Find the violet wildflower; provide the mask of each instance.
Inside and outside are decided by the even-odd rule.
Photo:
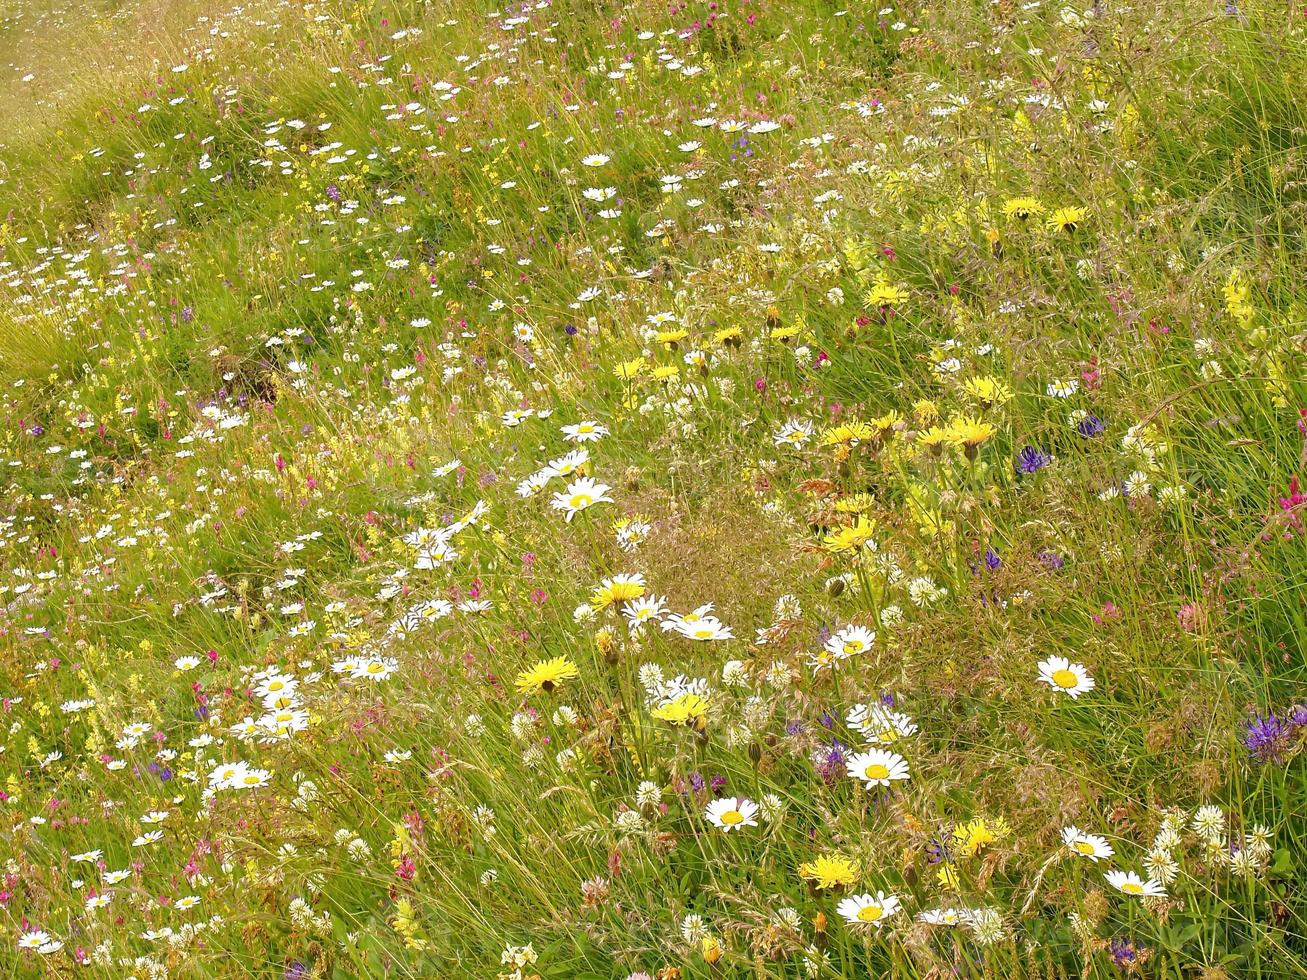
[[[1039,551],[1037,556],[1041,563],[1047,568],[1054,571],[1062,569],[1065,565],[1065,559],[1060,555],[1050,550],[1044,549]]]
[[[1245,729],[1244,742],[1246,748],[1252,757],[1262,763],[1281,761],[1288,747],[1293,728],[1276,716],[1273,711],[1264,716],[1258,715],[1244,724]]]
[[[1029,475],[1034,473],[1050,464],[1052,460],[1051,455],[1034,446],[1028,445],[1019,452],[1015,465],[1018,473]]]
[[[1077,422],[1076,429],[1081,436],[1088,438],[1096,437],[1102,434],[1106,428],[1105,424],[1095,415],[1089,414]]]
[[[1139,961],[1140,952],[1132,940],[1125,940],[1112,940],[1109,948],[1115,965],[1120,968],[1129,969]]]

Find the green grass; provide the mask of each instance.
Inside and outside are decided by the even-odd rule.
[[[4,700],[0,959],[7,975],[549,978],[726,977],[1307,977],[1303,887],[1307,504],[1290,487],[1307,475],[1307,296],[1303,296],[1305,20],[1285,7],[1148,3],[1118,10],[980,3],[881,7],[796,0],[659,3],[290,2],[77,5],[28,0],[0,21],[0,329],[0,695]],[[874,789],[847,775],[844,759],[870,746],[847,713],[884,700],[917,728],[891,745],[911,777]],[[640,629],[593,597],[608,577],[637,573],[666,607]],[[709,604],[730,635],[699,643],[654,621]],[[901,904],[880,929],[847,921],[840,900],[881,891]],[[1060,655],[1095,684],[1073,698],[1040,681],[1040,665]],[[569,521],[550,502],[583,474],[609,489]],[[875,630],[870,649],[829,663],[822,646],[850,625]],[[451,526],[456,557],[427,568],[413,535]],[[590,458],[530,497],[518,485],[577,447]],[[1132,898],[1104,878],[1112,870],[1160,875],[1165,896]],[[708,816],[732,798],[760,805],[758,823],[724,833]],[[845,866],[834,887],[817,888],[800,869],[824,854]],[[1062,842],[1071,825],[1115,850],[1094,863]],[[253,789],[221,784],[210,774],[238,759],[259,772]],[[597,442],[569,443],[561,427],[588,419],[609,429]],[[558,683],[532,686],[530,671],[559,657]],[[293,677],[284,702],[260,685]]]

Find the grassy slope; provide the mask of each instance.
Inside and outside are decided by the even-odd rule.
[[[1268,764],[1248,756],[1243,722],[1302,698],[1307,545],[1288,481],[1304,471],[1303,21],[1278,7],[1147,3],[1090,16],[1018,3],[877,7],[780,0],[680,5],[564,1],[509,10],[471,3],[254,3],[22,8],[4,25],[2,239],[0,592],[6,715],[2,961],[30,973],[92,959],[94,975],[332,975],[493,976],[505,946],[533,942],[542,977],[606,977],[679,968],[687,976],[798,976],[825,956],[821,976],[1111,976],[1131,939],[1151,976],[1304,976],[1302,769],[1295,727]],[[703,644],[574,609],[616,572],[640,573],[675,612],[712,602],[736,638]],[[895,746],[912,768],[908,783],[868,792],[829,761],[864,740],[844,722],[850,707],[890,695],[921,729]],[[608,425],[587,466],[613,497],[565,523],[544,494],[523,500],[516,484],[569,449],[559,427],[585,418]],[[1166,815],[1219,804],[1228,824],[1210,848],[1191,828],[1166,847],[1179,866],[1166,899],[1139,904],[1104,883],[1107,866],[1140,871]],[[798,869],[819,854],[842,854],[856,870],[855,892],[897,893],[904,910],[881,932],[852,929]],[[655,719],[648,664],[712,688],[701,733]],[[261,684],[279,671],[297,678],[295,732],[244,739],[232,727],[267,713]],[[422,570],[406,534],[451,523],[483,500],[489,508],[456,537],[457,559]],[[702,816],[711,797],[777,798],[764,825],[724,835]],[[811,665],[827,635],[852,623],[877,629],[874,649],[828,670]],[[1057,653],[1085,666],[1097,686],[1074,700],[1038,683],[1038,663]],[[579,673],[554,693],[514,691],[519,670],[567,656]],[[209,790],[210,770],[237,758],[268,771],[268,787]],[[1059,846],[1065,825],[1107,836],[1117,856],[1096,866]],[[1272,848],[1243,876],[1228,855],[1260,823]],[[972,452],[931,438],[966,417],[991,425]],[[875,533],[861,558],[822,544],[861,517]],[[954,930],[912,922],[934,907],[993,910]],[[648,541],[624,551],[610,523],[621,516],[648,520]],[[332,670],[351,658],[395,662],[377,683]],[[797,449],[773,439],[788,419],[810,420],[815,436]],[[37,928],[65,945],[42,954],[16,945]],[[1027,445],[1053,458],[1032,474],[1013,465]],[[1028,195],[1044,210],[1023,221],[1007,203]],[[1049,224],[1062,207],[1084,207],[1071,229]],[[505,411],[552,411],[509,426]],[[876,420],[856,441],[840,425]],[[732,119],[774,131],[724,131]]]

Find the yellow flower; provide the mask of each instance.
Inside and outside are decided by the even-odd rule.
[[[675,350],[677,345],[688,337],[688,331],[682,329],[672,330],[659,332],[656,336],[656,341],[665,345],[669,349]]]
[[[1232,270],[1223,290],[1226,308],[1229,315],[1242,325],[1247,326],[1252,320],[1254,316],[1254,309],[1250,301],[1250,287],[1242,271],[1236,268]]]
[[[951,421],[948,428],[954,444],[963,448],[969,458],[974,459],[978,447],[997,433],[997,428],[991,423],[967,416],[961,416]]]
[[[951,863],[945,862],[941,866],[936,875],[937,879],[945,888],[956,891],[959,886],[959,880],[955,868]]]
[[[841,499],[835,503],[834,508],[838,513],[846,513],[859,514],[872,509],[876,502],[868,493],[857,493]]]
[[[666,381],[678,376],[680,372],[678,366],[674,365],[660,366],[655,368],[652,373],[652,377],[658,381]]]
[[[645,366],[645,362],[642,356],[619,364],[613,370],[614,377],[624,380],[632,380],[639,376],[643,371]]]
[[[1074,233],[1079,225],[1087,217],[1087,210],[1082,207],[1064,207],[1056,210],[1050,214],[1047,220],[1047,225],[1050,230]]]
[[[603,580],[591,595],[589,603],[597,612],[611,605],[623,603],[644,596],[646,588],[642,574],[620,574]]]
[[[1000,380],[991,376],[984,376],[969,379],[964,383],[963,387],[967,394],[987,408],[1003,405],[1010,401],[1014,394],[1011,388]]]
[[[714,342],[727,346],[739,346],[742,338],[742,333],[739,327],[732,326],[721,329],[715,332],[713,336]]]
[[[840,854],[821,855],[813,861],[802,863],[799,867],[799,875],[802,879],[812,882],[818,890],[848,887],[854,884],[857,878],[856,868],[852,862]]]
[[[957,826],[953,833],[954,848],[956,852],[965,856],[974,856],[982,852],[985,848],[1010,834],[1010,828],[1002,818],[995,820],[992,825],[986,822],[984,818],[976,818],[968,823]]]
[[[823,547],[834,554],[856,554],[874,543],[875,525],[866,518],[860,515],[852,526],[844,526],[823,538]]]
[[[656,720],[664,721],[674,725],[682,725],[702,730],[707,721],[708,702],[703,696],[688,691],[668,703],[652,710],[650,715]]]
[[[1003,209],[1004,215],[1010,219],[1015,218],[1023,221],[1032,216],[1042,214],[1045,210],[1044,206],[1036,197],[1024,196],[1006,200]]]
[[[923,448],[937,455],[954,442],[953,434],[950,428],[945,428],[937,425],[917,434],[915,442]]]
[[[518,690],[523,693],[534,693],[539,691],[552,692],[562,681],[575,678],[579,675],[576,665],[566,657],[558,657],[551,660],[540,662],[530,669],[519,673],[515,683]]]
[[[887,282],[876,282],[868,291],[865,298],[868,306],[877,307],[883,309],[894,307],[903,304],[910,298],[906,290]]]
[[[715,964],[720,960],[723,954],[723,949],[718,939],[711,935],[705,935],[701,941],[701,949],[703,957],[708,964]]]
[[[912,407],[912,413],[914,418],[918,423],[923,424],[931,422],[939,418],[939,412],[938,408],[933,401],[923,399],[915,402]]]
[[[856,446],[861,442],[869,440],[877,434],[874,427],[867,423],[856,420],[828,428],[822,434],[822,446]]]

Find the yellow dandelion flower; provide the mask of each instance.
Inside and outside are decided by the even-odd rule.
[[[940,455],[946,447],[953,444],[954,440],[952,429],[936,425],[916,434],[915,443],[935,455]]]
[[[1003,214],[1010,219],[1015,218],[1022,221],[1045,212],[1046,208],[1036,197],[1023,196],[1007,200],[1003,207]]]
[[[948,427],[954,444],[963,448],[968,458],[974,460],[980,445],[994,436],[998,430],[993,424],[976,418],[962,416],[953,420]]]
[[[669,702],[654,709],[650,713],[652,718],[671,724],[702,729],[706,723],[708,707],[708,701],[699,694],[687,692]]]
[[[1060,208],[1052,212],[1047,219],[1047,227],[1053,231],[1063,231],[1069,233],[1074,233],[1087,216],[1087,211],[1084,207],[1073,206]]]
[[[875,525],[865,517],[859,516],[854,525],[842,527],[823,538],[822,544],[825,549],[836,554],[857,554],[874,544]]]
[[[870,424],[855,420],[850,422],[837,425],[824,430],[821,437],[822,445],[829,447],[842,445],[851,447],[871,439],[876,435],[876,431]]]
[[[553,692],[563,681],[576,678],[579,674],[576,665],[566,657],[559,657],[539,662],[527,671],[519,672],[515,684],[520,693]]]
[[[631,360],[620,363],[613,370],[614,376],[622,380],[628,381],[633,380],[643,373],[645,366],[645,362],[643,358],[636,358]]]
[[[854,863],[840,854],[821,855],[812,861],[802,863],[799,867],[798,872],[801,878],[812,883],[817,890],[827,890],[852,886],[857,881],[857,872]]]
[[[909,298],[908,292],[904,289],[884,281],[873,284],[867,292],[865,298],[868,306],[884,309],[892,308],[906,303]]]
[[[599,611],[611,605],[619,605],[628,601],[642,597],[646,589],[643,574],[620,574],[603,580],[591,595],[589,604],[595,611]]]
[[[964,391],[985,408],[1001,406],[1005,404],[1013,398],[1014,394],[1011,388],[1000,380],[992,376],[969,378],[963,385]]]

